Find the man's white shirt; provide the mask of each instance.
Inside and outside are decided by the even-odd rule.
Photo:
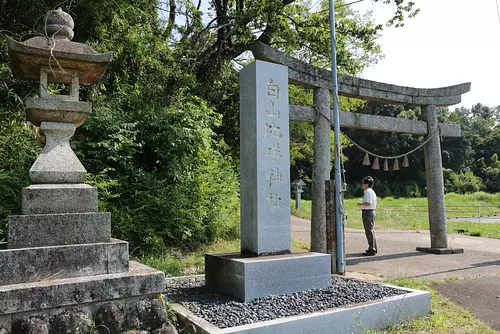
[[[364,191],[363,202],[364,203],[370,203],[370,205],[368,206],[364,206],[363,205],[362,210],[371,210],[371,209],[375,210],[377,205],[377,197],[373,189],[369,187]]]

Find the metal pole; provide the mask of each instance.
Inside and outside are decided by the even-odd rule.
[[[341,143],[340,138],[339,109],[338,111],[338,95],[337,72],[335,32],[335,17],[334,2],[333,0],[329,0],[330,31],[331,53],[331,67],[333,100],[334,142],[334,147],[335,197],[335,210],[336,232],[336,256],[337,272],[342,274],[345,272],[344,265],[344,254],[343,223],[341,215],[341,186],[342,184],[340,166],[340,147]]]

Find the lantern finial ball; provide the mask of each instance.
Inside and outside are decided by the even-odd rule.
[[[45,31],[49,38],[60,39],[65,39],[70,40],[73,38],[74,34],[73,30],[74,26],[74,22],[71,16],[60,8],[48,12],[45,19]]]

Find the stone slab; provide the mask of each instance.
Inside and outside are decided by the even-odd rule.
[[[29,215],[9,216],[8,224],[8,247],[11,249],[78,244],[83,244],[107,242],[111,241],[111,217],[110,213],[72,213],[70,214],[55,214]]]
[[[120,240],[115,240],[105,243],[99,243],[75,245],[0,250],[0,285],[5,285],[32,282],[37,282],[65,278],[99,275],[125,272],[128,271],[128,243]]]
[[[416,250],[422,252],[427,253],[440,255],[449,254],[459,254],[464,253],[464,249],[462,248],[442,248],[422,247],[417,247]]]
[[[164,326],[167,319],[168,306],[164,301],[162,294],[156,293],[110,300],[86,302],[68,306],[64,306],[47,309],[39,309],[18,313],[12,313],[0,317],[0,334],[79,334],[93,334],[104,333],[108,334],[119,333],[138,334],[151,333],[177,333],[174,331],[167,331],[168,326]]]
[[[240,253],[210,254],[205,254],[205,268],[206,286],[215,293],[227,294],[245,302],[272,294],[279,294],[290,293],[309,289],[326,287],[331,284],[330,271],[330,255],[311,252],[272,256],[258,257],[242,257]]]
[[[122,273],[52,280],[40,282],[0,286],[0,314],[8,314],[55,308],[63,306],[79,305],[87,303],[159,293],[164,291],[164,273],[136,262],[130,261],[130,271]]]
[[[365,333],[371,330],[383,329],[391,325],[401,323],[416,317],[428,315],[431,310],[431,296],[429,292],[404,288],[411,291],[407,294],[400,295],[374,301],[297,316],[277,319],[248,325],[220,329],[198,317],[180,305],[174,303],[173,310],[185,328],[195,327],[196,333],[213,334],[232,333],[293,334],[309,333],[313,334],[334,333]]]
[[[260,61],[255,61],[243,69],[240,73],[240,126],[241,132],[240,139],[241,183],[241,243],[242,251],[257,255],[279,254],[290,253],[291,245],[290,212],[290,185],[289,114],[287,67]]]
[[[79,213],[98,212],[97,188],[84,184],[39,184],[23,188],[22,193],[22,215],[35,214]]]

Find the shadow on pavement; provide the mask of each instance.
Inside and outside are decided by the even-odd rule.
[[[494,265],[500,266],[500,259],[496,261],[483,262],[481,263],[471,264],[467,267],[459,268],[455,268],[448,270],[430,273],[418,275],[414,276],[416,277],[423,277],[438,274],[453,272],[464,270],[468,270],[472,268],[483,267],[492,266],[496,266]]]
[[[360,253],[350,254],[346,254],[346,265],[354,265],[367,262],[386,260],[416,256],[429,255],[424,253],[414,251],[416,252],[411,252],[394,254],[386,255],[364,256]]]

